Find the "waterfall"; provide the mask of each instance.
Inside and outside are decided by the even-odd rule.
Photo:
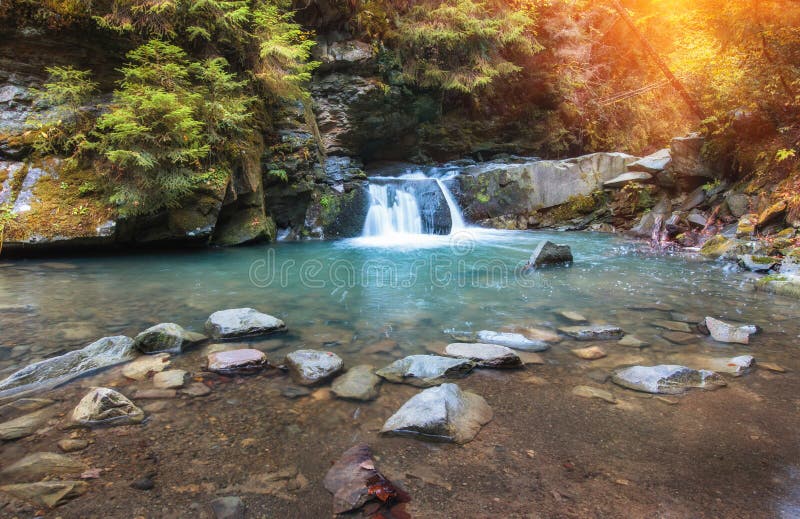
[[[415,197],[403,189],[390,185],[379,185],[372,183],[369,187],[369,191],[371,203],[364,227],[363,236],[376,236],[396,233],[413,234],[422,234],[422,221],[419,208]]]
[[[440,188],[450,211],[451,221],[452,219],[452,225],[450,234],[453,234],[465,228],[463,216],[450,191],[440,179],[435,179]]]

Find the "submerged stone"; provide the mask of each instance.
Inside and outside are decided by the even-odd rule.
[[[331,387],[332,392],[341,398],[366,401],[375,399],[378,395],[378,386],[382,380],[374,372],[374,366],[368,365],[358,365],[351,368],[344,374],[335,379]]]
[[[640,349],[649,346],[648,342],[641,340],[636,337],[632,335],[626,335],[616,343],[620,346],[632,348],[636,348]]]
[[[750,336],[757,332],[757,327],[753,325],[744,325],[738,326],[732,325],[711,317],[705,317],[704,324],[713,339],[719,342],[745,344],[749,344]]]
[[[472,343],[452,343],[446,347],[444,353],[449,356],[459,358],[464,358],[476,362],[479,367],[494,368],[513,368],[522,366],[522,362],[519,356],[511,349],[507,347],[494,344]]]
[[[303,385],[313,385],[325,382],[343,370],[343,360],[337,355],[331,352],[307,349],[305,350],[300,350],[287,354],[284,361],[296,383]]]
[[[18,439],[31,435],[45,423],[50,416],[49,409],[43,409],[36,412],[24,415],[17,418],[0,424],[0,440],[7,441]]]
[[[556,244],[549,241],[544,241],[538,245],[531,255],[527,265],[530,268],[537,269],[549,266],[568,266],[572,264],[573,260],[573,256],[570,247],[566,245]]]
[[[7,482],[12,481],[18,483],[31,482],[40,480],[46,476],[51,475],[80,474],[89,468],[85,463],[62,454],[47,452],[37,452],[24,457],[6,468],[0,471],[0,480]]]
[[[148,354],[164,352],[173,353],[179,353],[183,351],[185,347],[206,340],[206,336],[198,333],[187,331],[179,325],[174,323],[162,323],[147,329],[136,336],[134,340],[137,349],[143,353]]]
[[[596,387],[581,385],[583,386],[577,386],[572,390],[572,394],[579,397],[592,399],[593,398],[602,400],[612,404],[616,404],[616,399],[611,392]]]
[[[4,492],[18,499],[30,502],[36,505],[52,508],[63,504],[70,500],[83,495],[88,489],[88,484],[82,481],[40,481],[42,482],[7,485],[0,487],[0,491]]]
[[[624,335],[624,331],[620,328],[615,326],[601,325],[596,326],[579,326],[563,327],[559,328],[560,332],[579,341],[608,340],[620,340]]]
[[[607,356],[607,353],[602,348],[595,346],[584,348],[571,350],[572,353],[581,359],[586,360],[595,360],[603,358]]]
[[[475,367],[475,363],[470,360],[432,355],[412,355],[398,360],[376,372],[376,374],[391,382],[408,384],[420,387],[428,387],[440,384],[449,379],[462,378],[469,374]]]
[[[618,370],[612,375],[612,381],[620,386],[643,392],[659,394],[681,394],[692,388],[698,388],[712,390],[727,384],[717,373],[707,370],[695,370],[685,366],[673,365],[658,365],[656,366],[634,366]]]
[[[653,321],[653,325],[659,328],[666,329],[672,331],[690,333],[692,328],[686,322],[676,321],[661,320]]]
[[[259,336],[284,331],[286,327],[283,321],[274,317],[251,308],[240,308],[238,309],[231,309],[214,312],[208,319],[205,325],[206,332],[213,338],[217,340]]]
[[[588,322],[588,319],[582,314],[578,312],[569,310],[564,310],[556,312],[558,315],[571,322],[576,323],[583,323]]]
[[[170,354],[166,353],[161,353],[152,355],[144,356],[137,359],[123,367],[122,374],[127,378],[138,381],[146,379],[152,374],[157,373],[162,371],[170,365]]]
[[[182,387],[184,385],[187,372],[186,370],[169,370],[158,373],[153,377],[153,383],[156,388],[161,389],[174,389]]]
[[[117,391],[108,388],[98,387],[91,390],[79,403],[73,411],[72,416],[73,421],[85,426],[118,425],[138,424],[144,420],[144,413],[126,397]]]
[[[220,351],[212,353],[207,356],[207,368],[209,371],[225,375],[244,374],[250,374],[258,372],[268,366],[268,360],[266,355],[259,350],[253,349],[236,349],[238,350]]]
[[[530,339],[523,335],[518,333],[499,332],[486,330],[482,330],[477,333],[477,339],[483,343],[488,344],[494,344],[514,349],[523,351],[540,352],[549,349],[549,344],[542,340],[536,340]]]

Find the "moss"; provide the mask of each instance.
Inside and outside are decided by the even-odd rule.
[[[588,214],[595,210],[599,204],[596,195],[577,195],[572,197],[566,202],[550,211],[549,215],[557,221],[563,221],[570,220],[577,217]]]
[[[731,240],[721,235],[717,235],[705,242],[700,251],[701,255],[715,259],[721,257],[731,249],[736,244]]]
[[[489,195],[484,192],[480,192],[476,194],[476,200],[477,200],[481,203],[487,203],[491,200],[490,199]]]
[[[762,265],[771,264],[775,263],[775,260],[773,258],[765,256],[751,256],[751,260],[753,263]]]

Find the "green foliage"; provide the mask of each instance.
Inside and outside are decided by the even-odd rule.
[[[12,206],[9,204],[2,204],[0,207],[0,253],[2,253],[6,227],[11,221],[15,219],[16,215],[12,211]]]
[[[277,178],[285,183],[289,182],[288,173],[283,169],[268,169],[268,175]]]

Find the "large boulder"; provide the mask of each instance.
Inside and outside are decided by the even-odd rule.
[[[0,491],[19,499],[33,503],[37,505],[52,508],[56,507],[84,494],[88,491],[89,485],[83,481],[73,481],[66,480],[62,481],[42,481],[34,483],[25,483],[0,486]]]
[[[387,420],[382,428],[380,433],[415,437],[419,439],[453,442],[462,444],[471,441],[483,426],[493,418],[492,410],[483,398],[473,393],[461,390],[456,384],[448,383],[427,389],[419,393],[410,399],[394,414]]]
[[[214,312],[208,319],[205,325],[206,332],[213,338],[217,340],[232,339],[265,335],[286,330],[286,326],[283,321],[270,315],[259,312],[252,308],[239,308]]]
[[[537,269],[549,266],[568,266],[572,264],[573,260],[573,256],[569,245],[555,244],[549,241],[543,241],[537,247],[530,256],[527,267],[533,269]]]
[[[698,388],[711,390],[727,385],[723,378],[714,372],[706,370],[695,370],[684,366],[674,365],[658,365],[656,366],[634,366],[617,370],[612,377],[613,382],[623,387],[643,392],[659,394],[681,394],[692,388]]]
[[[0,382],[0,398],[29,391],[52,388],[76,378],[98,370],[130,360],[136,356],[133,339],[125,336],[114,336],[100,339],[84,348],[32,364],[14,373]]]
[[[710,179],[718,178],[720,174],[719,168],[713,164],[704,156],[705,138],[697,134],[691,134],[687,136],[675,138],[671,141],[671,164],[667,170],[676,184],[682,189],[687,190],[693,189],[706,182]]]
[[[112,425],[125,425],[141,423],[144,419],[144,412],[135,405],[127,397],[116,391],[108,388],[96,387],[83,397],[72,413],[72,420],[81,425],[89,426]]]
[[[293,379],[299,384],[308,386],[322,383],[332,378],[342,371],[343,367],[343,361],[339,356],[331,352],[305,349],[292,352],[286,355],[284,362],[288,368]]]
[[[652,176],[650,173],[644,172],[633,171],[631,172],[624,173],[614,178],[603,183],[603,187],[613,189],[621,188],[631,183],[635,182],[639,183],[644,182],[648,182],[652,180]]]
[[[462,378],[469,374],[475,367],[475,363],[469,360],[431,355],[412,355],[398,360],[376,372],[381,377],[391,382],[408,384],[420,387],[428,387],[444,383],[448,379]]]
[[[145,330],[137,335],[134,339],[136,348],[143,353],[148,354],[165,352],[172,353],[180,353],[187,346],[201,342],[207,339],[205,335],[185,330],[180,325],[173,323],[161,323]]]

